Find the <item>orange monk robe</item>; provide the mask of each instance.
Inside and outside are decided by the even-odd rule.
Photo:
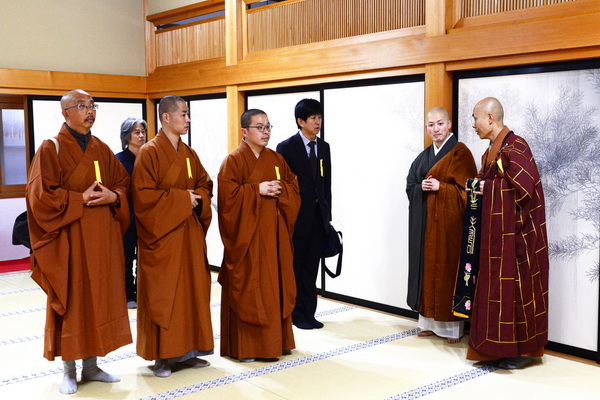
[[[282,355],[282,350],[292,350],[295,346],[292,329],[291,313],[295,303],[296,291],[293,264],[292,234],[300,204],[299,189],[296,176],[292,173],[282,156],[265,147],[257,160],[247,143],[242,141],[239,147],[226,158],[221,167],[218,177],[219,228],[224,246],[224,258],[218,280],[222,286],[221,321],[221,355],[237,358],[274,358]],[[259,192],[259,182],[277,180],[283,188],[278,198],[261,196]]]
[[[59,144],[59,155],[54,144],[51,140],[44,141],[37,152],[30,167],[26,195],[28,218],[33,253],[32,258],[32,278],[47,292],[46,324],[44,342],[44,357],[51,361],[58,355],[64,360],[75,360],[90,356],[102,356],[122,346],[132,342],[124,288],[124,263],[122,236],[129,222],[129,211],[127,197],[129,182],[128,174],[106,144],[95,137],[91,137],[84,153],[64,124],[57,137]],[[98,162],[102,184],[119,195],[120,208],[107,205],[88,207],[83,204],[83,193],[96,179],[94,160]]]
[[[179,357],[193,350],[206,354],[213,352],[214,344],[210,312],[210,300],[211,278],[206,252],[206,235],[212,216],[210,201],[212,194],[212,182],[194,150],[180,140],[176,151],[164,132],[160,131],[156,137],[141,148],[136,159],[132,177],[133,196],[138,235],[138,311],[137,354],[148,360]],[[202,196],[201,210],[192,210],[189,189]]]
[[[433,176],[441,183],[438,191],[428,193],[423,270],[422,295],[419,312],[424,316],[432,318],[436,321],[456,321],[461,320],[452,314],[453,296],[460,255],[460,247],[462,236],[462,225],[466,202],[465,184],[468,179],[474,177],[477,172],[473,157],[467,146],[462,143],[458,142],[442,159],[433,166],[426,176]]]

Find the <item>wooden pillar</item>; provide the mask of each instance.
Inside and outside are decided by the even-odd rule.
[[[245,57],[247,45],[245,45],[247,36],[246,31],[246,6],[244,0],[225,0],[225,25],[226,47],[226,65],[235,65]]]
[[[443,107],[448,111],[449,115],[452,115],[452,93],[453,87],[452,74],[446,71],[446,67],[445,63],[436,63],[434,64],[427,64],[425,67],[425,112],[434,107]]]
[[[453,85],[452,74],[446,71],[446,65],[443,63],[425,64],[425,104],[424,115],[430,109],[434,107],[444,107],[452,116],[452,95]],[[454,23],[455,9],[453,3],[460,1],[458,0],[426,0],[426,37],[445,35],[447,31]],[[424,131],[424,144],[427,146],[432,143],[429,137]]]
[[[156,67],[156,28],[153,23],[145,19],[145,58],[146,76],[154,72]],[[144,0],[143,4],[144,14],[146,18],[148,15],[148,0]]]
[[[227,100],[228,138],[228,152],[235,150],[237,148],[242,137],[241,133],[240,118],[245,109],[245,98],[244,93],[239,91],[237,85],[235,86],[227,86],[226,91]]]
[[[146,102],[146,111],[147,133],[147,139],[148,141],[155,137],[159,123],[157,116],[156,108],[153,99],[147,97]]]
[[[226,66],[237,65],[239,61],[243,59],[245,55],[246,22],[246,5],[244,0],[225,0],[226,38]],[[244,93],[239,91],[237,85],[226,86],[228,130],[228,151],[230,152],[237,148],[241,139],[241,132],[240,119],[241,115],[245,110],[245,97]]]

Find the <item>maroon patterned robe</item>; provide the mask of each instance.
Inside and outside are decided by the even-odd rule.
[[[481,178],[485,181],[483,199],[479,273],[474,296],[468,358],[478,360],[541,354],[548,340],[548,280],[549,266],[544,197],[540,177],[530,149],[525,140],[504,128],[496,139],[501,145],[496,155],[492,154],[488,158],[489,149],[483,156]]]

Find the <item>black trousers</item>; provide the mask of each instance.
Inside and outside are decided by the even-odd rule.
[[[292,314],[292,320],[295,322],[310,322],[314,317],[317,306],[317,293],[316,280],[318,275],[324,230],[319,205],[315,204],[315,213],[314,218],[310,223],[310,227],[309,231],[301,236],[294,234],[293,238],[294,250],[294,270],[295,274],[297,291],[296,304]]]
[[[123,243],[125,259],[125,286],[127,301],[136,301],[137,295],[137,283],[134,276],[133,263],[136,258],[137,238],[137,232],[134,222],[128,229],[123,237]]]

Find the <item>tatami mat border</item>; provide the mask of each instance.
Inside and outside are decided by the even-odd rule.
[[[142,398],[142,400],[153,400],[172,399],[209,389],[261,376],[306,364],[375,346],[387,343],[414,335],[418,332],[417,328],[397,333],[328,351],[312,355],[274,364],[248,371],[197,384]]]
[[[407,391],[393,396],[384,400],[408,400],[417,399],[447,388],[460,384],[485,375],[498,370],[498,367],[492,366],[481,366],[445,379],[437,381],[431,384]]]
[[[62,373],[63,370],[62,365],[59,367],[50,369],[16,377],[7,378],[0,381],[0,386],[4,386],[51,375]],[[127,352],[129,353],[116,354],[98,358],[98,364],[103,364],[118,361],[129,358],[135,357],[138,355],[134,352]],[[5,345],[21,343],[23,342],[43,339],[43,335],[34,335],[20,338],[1,341],[0,346]],[[348,311],[355,309],[355,307],[349,306],[343,306],[327,310],[316,313],[316,317]],[[220,340],[220,334],[214,334],[214,340]],[[211,304],[211,307],[216,307],[221,306],[219,302]],[[136,318],[131,318],[130,323],[136,322]],[[77,366],[78,370],[81,366]]]
[[[18,294],[27,292],[38,291],[42,290],[42,289],[38,287],[34,287],[34,288],[21,289],[17,290],[2,292],[0,292],[0,296]]]
[[[14,277],[18,277],[31,275],[31,271],[25,271],[27,272],[9,273],[0,274],[0,278]]]

